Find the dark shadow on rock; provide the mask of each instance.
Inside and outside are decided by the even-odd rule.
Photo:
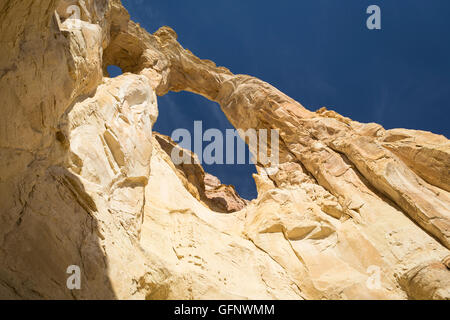
[[[60,167],[52,167],[47,170],[45,175],[37,180],[17,222],[14,230],[8,233],[3,244],[2,268],[0,274],[0,298],[5,299],[115,299],[116,297],[108,276],[108,262],[99,240],[98,222],[92,213],[96,210],[96,205],[85,191],[82,184],[77,177],[64,168]],[[69,290],[67,286],[67,280],[74,273],[67,273],[68,266],[78,266],[81,271],[81,290]]]

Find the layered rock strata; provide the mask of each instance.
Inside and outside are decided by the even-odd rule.
[[[201,60],[180,45],[172,28],[164,27],[152,35],[133,22],[119,0],[53,0],[31,1],[7,0],[0,3],[0,94],[3,98],[3,116],[0,121],[0,218],[0,297],[12,299],[106,299],[450,299],[448,259],[450,252],[449,139],[428,132],[400,129],[386,130],[379,125],[358,123],[325,108],[312,112],[267,83],[247,75],[236,75],[208,60]],[[278,129],[281,141],[279,170],[274,172],[258,161],[255,178],[259,197],[249,202],[241,199],[232,187],[222,185],[199,166],[181,167],[173,164],[168,150],[176,146],[169,138],[151,132],[158,115],[157,96],[180,90],[194,92],[219,103],[230,122],[238,129]],[[70,265],[80,266],[81,290],[69,290],[66,285]],[[113,64],[119,66],[126,73],[114,79],[108,77],[106,67]],[[73,19],[73,4],[80,9],[79,19]]]

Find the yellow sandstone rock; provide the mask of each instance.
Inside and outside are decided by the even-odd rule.
[[[133,22],[119,0],[44,0],[38,1],[4,0],[0,6],[0,95],[3,100],[0,124],[0,298],[11,299],[421,299],[449,299],[450,212],[449,139],[431,133],[404,129],[385,130],[379,125],[358,123],[325,108],[312,112],[267,83],[247,75],[236,75],[208,60],[200,60],[179,44],[172,29],[165,26],[152,35]],[[151,132],[158,115],[157,96],[180,90],[194,92],[219,103],[230,122],[239,129],[278,129],[281,135],[279,171],[270,175],[261,163],[257,163],[258,198],[250,202],[241,199],[231,186],[223,186],[198,165],[176,166],[171,160],[169,150],[176,146],[169,138]],[[69,290],[66,285],[70,265],[79,265],[81,272],[81,290]],[[107,78],[106,66],[116,64],[126,73],[114,79]],[[70,6],[78,3],[81,19],[72,19]]]

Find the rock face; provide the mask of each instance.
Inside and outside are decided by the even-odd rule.
[[[0,95],[3,99],[0,127],[0,218],[0,298],[15,299],[405,299],[450,299],[450,210],[450,142],[445,137],[426,132],[400,129],[384,130],[380,125],[358,123],[324,108],[313,113],[262,80],[245,75],[235,75],[209,61],[199,59],[181,47],[173,30],[165,26],[152,35],[133,22],[119,0],[49,0],[33,1],[5,0],[0,5]],[[219,103],[231,123],[238,129],[278,129],[280,133],[280,166],[275,174],[257,162],[258,198],[249,202],[240,198],[232,186],[223,186],[218,179],[207,174],[199,165],[177,166],[171,161],[170,150],[177,147],[169,138],[151,132],[158,115],[156,96],[180,90],[191,91]],[[81,289],[69,291],[67,268],[72,265],[80,266]],[[112,64],[120,66],[126,72],[113,80],[107,77],[106,67]],[[73,4],[80,10],[75,20]]]
[[[175,149],[189,158],[186,162],[175,166],[172,161],[168,162],[177,168],[175,171],[180,179],[184,184],[186,189],[197,199],[216,212],[229,213],[238,211],[242,209],[250,202],[241,198],[237,193],[233,186],[227,186],[222,184],[218,178],[205,172],[199,163],[198,158],[193,152],[181,148],[169,137],[156,133],[154,135],[159,144],[170,158]]]

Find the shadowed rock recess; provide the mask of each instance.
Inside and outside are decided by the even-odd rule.
[[[201,60],[180,45],[172,28],[164,27],[152,35],[133,22],[119,0],[44,1],[2,0],[0,4],[0,95],[2,99],[2,116],[0,120],[0,298],[9,299],[370,299],[450,299],[450,142],[445,137],[426,132],[402,129],[386,130],[379,125],[358,123],[324,108],[313,113],[267,83],[248,75],[236,75],[210,61]],[[232,186],[223,186],[218,179],[205,173],[199,164],[175,166],[169,152],[177,146],[168,138],[151,131],[158,115],[157,96],[180,90],[194,92],[218,103],[231,123],[238,129],[278,129],[280,134],[280,170],[273,175],[258,162],[256,180],[259,196],[250,202],[240,198]],[[66,285],[67,267],[75,264],[81,268],[81,290],[69,290]],[[105,71],[109,65],[119,66],[125,73],[111,80]],[[80,7],[80,20],[71,19],[69,5]],[[374,281],[374,270],[378,270],[380,282]]]

